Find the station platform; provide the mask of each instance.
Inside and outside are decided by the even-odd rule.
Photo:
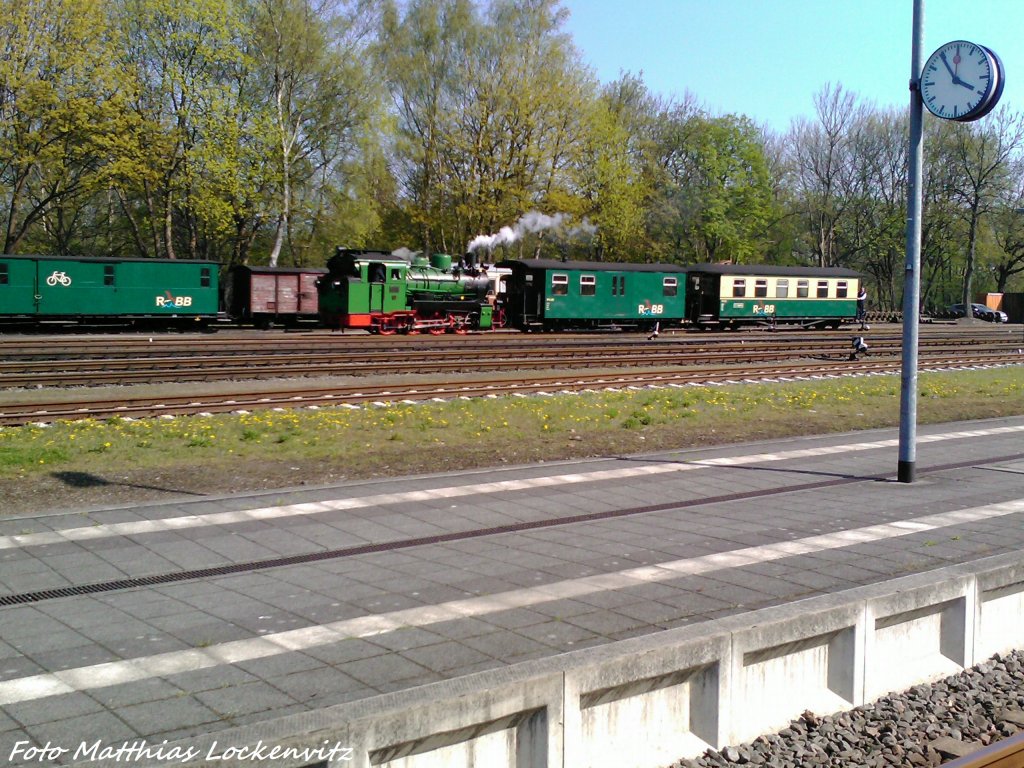
[[[579,713],[545,710],[531,697],[580,666],[628,652],[640,658],[665,636],[693,645],[708,633],[734,638],[752,624],[778,622],[782,612],[820,615],[837,597],[910,577],[909,592],[931,573],[988,561],[1024,573],[1024,469],[1024,417],[919,427],[915,483],[896,483],[897,431],[855,432],[685,451],[552,463],[108,509],[0,519],[0,760],[10,765],[363,765],[402,766],[473,764],[461,756],[494,750],[512,763],[578,766],[602,761],[569,759],[568,735],[551,735]],[[639,671],[632,682],[579,684],[578,697],[591,710],[640,692],[666,691],[707,673],[711,662],[697,660],[686,672]],[[699,723],[690,692],[691,725],[681,747],[695,749],[739,734],[719,723]],[[966,657],[949,652],[949,607],[961,597],[936,601],[939,652],[956,668]],[[857,703],[873,693],[861,670],[859,681],[827,685],[842,700]],[[516,684],[516,706],[481,704],[482,689]],[[440,701],[455,702],[441,727],[422,724]],[[834,629],[810,632],[837,654]],[[262,751],[276,739],[294,750],[280,757]],[[921,606],[906,609],[911,618],[931,615]],[[1016,595],[1013,576],[997,592]],[[769,657],[750,651],[746,661],[759,664]],[[724,671],[700,685],[720,685]]]

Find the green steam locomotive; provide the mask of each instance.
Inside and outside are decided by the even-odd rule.
[[[502,309],[497,305],[498,276],[489,274],[486,268],[462,264],[452,265],[452,257],[446,254],[417,255],[409,260],[379,251],[338,248],[327,264],[328,273],[318,281],[320,318],[327,327],[363,329],[380,334],[409,333],[464,333],[470,330],[487,330],[503,325]]]

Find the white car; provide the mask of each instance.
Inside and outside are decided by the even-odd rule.
[[[971,304],[972,317],[990,322],[1003,323],[1008,322],[1008,316],[1002,311],[993,309],[981,304]],[[959,317],[965,316],[964,308],[964,304],[957,304],[947,307],[948,311]]]

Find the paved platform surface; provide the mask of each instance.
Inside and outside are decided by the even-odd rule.
[[[916,483],[896,483],[897,436],[894,430],[839,434],[683,452],[528,466],[114,509],[0,519],[0,763],[67,764],[80,744],[160,743],[415,687],[429,683],[1020,549],[1024,544],[1024,418],[920,427]],[[49,749],[43,761],[31,748]]]

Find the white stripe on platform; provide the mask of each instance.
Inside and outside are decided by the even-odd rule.
[[[1023,499],[800,539],[650,565],[495,594],[350,619],[210,646],[76,668],[0,682],[0,706],[74,692],[133,682],[313,648],[353,638],[365,638],[409,627],[422,627],[448,620],[486,615],[518,607],[525,607],[564,598],[626,588],[755,563],[767,562],[799,554],[835,549],[857,543],[888,539],[954,525],[970,520],[990,519],[1024,512]]]
[[[109,524],[0,537],[0,550],[120,536],[129,536],[158,532],[279,518],[372,507],[381,505],[455,498],[535,488],[634,478],[648,475],[673,473],[718,466],[739,466],[767,462],[854,452],[898,446],[898,440],[892,439],[763,454],[647,465],[543,477],[482,483],[396,493],[385,493],[362,497],[295,504],[235,511]],[[1024,432],[1024,425],[930,435],[920,438],[918,442],[934,442],[1020,432]]]

